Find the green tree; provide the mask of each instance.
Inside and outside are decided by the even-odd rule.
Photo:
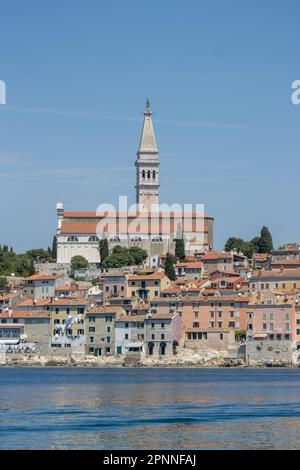
[[[226,242],[224,248],[226,252],[229,252],[234,250],[235,249],[238,251],[242,251],[245,246],[245,243],[248,243],[243,240],[244,239],[234,237],[230,237]]]
[[[147,251],[143,249],[142,249],[139,247],[133,246],[129,248],[129,256],[132,256],[134,260],[134,264],[137,265],[141,265],[147,259],[148,255]]]
[[[89,264],[87,260],[83,256],[79,255],[72,257],[71,262],[71,267],[72,271],[79,269],[83,269],[87,268]]]
[[[6,284],[6,278],[2,276],[0,278],[0,290],[3,290],[5,288]]]
[[[53,236],[52,247],[52,256],[53,260],[57,261],[57,236],[55,235]]]
[[[258,253],[259,247],[260,238],[261,237],[257,236],[255,237],[249,242],[251,245],[253,249],[253,253]]]
[[[34,263],[34,259],[26,254],[18,254],[13,261],[13,262],[10,266],[10,270],[11,274],[12,272],[19,275],[20,276],[29,276],[35,273]]]
[[[176,279],[176,275],[174,265],[174,256],[169,253],[168,252],[166,258],[165,273],[170,280],[175,281]]]
[[[125,266],[129,266],[134,264],[134,259],[133,255],[130,254],[128,249],[119,245],[118,245],[113,248],[113,249],[111,253],[108,257],[106,257],[102,265],[105,268],[116,268]]]
[[[263,226],[261,230],[261,233],[260,238],[258,244],[258,252],[261,253],[270,253],[273,248],[273,243],[271,234],[269,230],[266,226]]]
[[[26,254],[26,255],[34,260],[34,262],[38,262],[45,261],[47,262],[52,260],[52,253],[42,248],[38,248],[40,249],[32,249],[27,251]]]
[[[99,247],[100,261],[102,267],[104,263],[107,258],[108,258],[109,254],[109,249],[108,242],[106,238],[102,238],[104,239],[100,239],[99,243]]]
[[[177,259],[181,260],[185,259],[185,246],[184,239],[182,238],[177,238],[175,242],[175,255]]]

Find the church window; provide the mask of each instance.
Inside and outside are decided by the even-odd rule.
[[[145,178],[145,170],[143,170],[142,173],[142,178]]]
[[[149,169],[147,173],[148,179],[152,178],[151,177],[151,173]]]
[[[111,237],[109,241],[112,242],[120,242],[120,238],[118,236],[114,236],[112,237]]]
[[[156,175],[156,173],[154,169],[153,171],[153,179],[155,179]]]
[[[97,236],[95,235],[93,235],[89,237],[88,241],[91,242],[98,242],[99,240]]]
[[[78,240],[77,236],[73,235],[70,235],[67,240],[69,242],[78,242]]]

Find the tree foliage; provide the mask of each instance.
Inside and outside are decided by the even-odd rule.
[[[260,236],[255,236],[251,241],[246,241],[240,238],[232,237],[228,238],[225,244],[224,250],[228,252],[235,249],[239,252],[241,252],[249,258],[253,258],[252,257],[254,253],[269,253],[273,248],[272,238],[268,228],[264,226],[262,227]]]
[[[174,259],[173,255],[172,255],[169,253],[168,252],[166,258],[165,273],[170,280],[175,281],[176,279],[176,275],[174,265],[175,260]]]
[[[129,255],[133,257],[134,259],[134,264],[137,265],[141,265],[147,259],[148,255],[147,251],[143,249],[142,249],[139,247],[133,246],[129,248]]]
[[[87,268],[89,264],[87,260],[83,256],[79,255],[78,255],[71,258],[71,267],[72,271],[79,269],[85,269]]]
[[[184,239],[182,238],[177,238],[175,242],[175,255],[177,259],[181,260],[185,259],[185,246]]]
[[[261,230],[261,235],[258,244],[258,252],[261,253],[270,253],[273,248],[273,243],[271,234],[269,230],[266,226],[263,226]]]
[[[52,257],[55,262],[57,259],[57,236],[55,235],[53,236],[52,247]]]
[[[28,276],[34,273],[34,258],[31,254],[27,252],[23,254],[16,254],[11,247],[9,250],[5,244],[2,248],[0,245],[0,275],[5,276],[13,274],[20,276]]]
[[[108,257],[109,255],[109,251],[108,240],[105,238],[101,239],[100,238],[99,245],[100,262],[103,267],[105,261]]]
[[[0,276],[0,291],[4,289],[6,285],[6,278],[2,276]]]
[[[116,268],[126,266],[137,265],[141,265],[148,255],[146,251],[138,247],[131,247],[128,249],[117,244],[113,249],[110,255],[106,257],[103,263],[103,268]]]

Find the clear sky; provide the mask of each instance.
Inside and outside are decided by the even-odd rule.
[[[46,2],[38,0],[3,0],[0,5],[0,79],[5,80],[7,88],[7,105],[0,105],[0,244],[13,245],[17,251],[50,245],[56,228],[55,204],[59,198],[69,210],[94,210],[102,202],[116,202],[118,194],[127,194],[134,203],[135,168],[134,163],[142,122],[142,113],[147,96],[151,99],[156,137],[161,159],[161,202],[204,203],[207,214],[215,216],[215,246],[222,249],[226,239],[232,235],[248,239],[257,235],[263,223],[270,228],[275,244],[300,240],[300,192],[299,181],[300,107],[291,103],[291,83],[300,77],[299,57],[300,29],[300,0],[225,0],[137,0],[57,0]]]

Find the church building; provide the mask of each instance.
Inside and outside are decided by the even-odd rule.
[[[148,261],[150,266],[154,266],[161,256],[169,252],[174,253],[176,238],[184,238],[185,242],[186,253],[191,254],[212,249],[213,245],[213,227],[214,219],[197,211],[186,212],[178,210],[178,203],[170,206],[164,204],[160,205],[159,198],[159,154],[156,143],[149,100],[147,100],[139,146],[135,163],[136,171],[136,207],[127,211],[111,211],[103,210],[89,211],[66,211],[60,201],[56,204],[57,217],[57,263],[68,264],[73,256],[80,255],[87,259],[90,263],[100,263],[99,246],[99,239],[105,237],[108,241],[110,250],[117,245],[128,247],[137,246],[146,250],[149,257]]]

